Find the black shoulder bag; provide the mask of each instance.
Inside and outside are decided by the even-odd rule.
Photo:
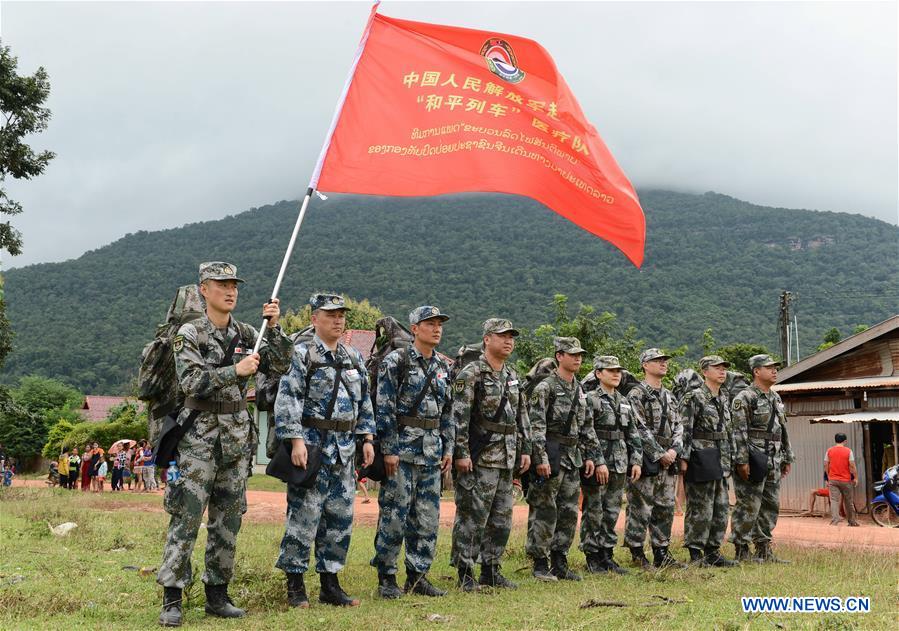
[[[721,464],[721,452],[718,446],[692,450],[689,461],[689,465],[684,479],[689,482],[708,482],[723,479],[724,473]],[[718,399],[714,397],[712,401],[718,413],[719,422],[716,432],[721,433],[724,428],[724,412]],[[697,434],[694,429],[693,435]]]
[[[306,443],[307,455],[306,468],[301,468],[293,464],[291,459],[292,449],[292,439],[283,440],[281,447],[266,467],[266,474],[276,478],[290,485],[295,485],[308,489],[314,486],[322,459],[322,448],[327,438],[327,430],[320,430],[321,436],[321,444],[314,444]],[[342,382],[344,366],[338,364],[335,368],[334,384],[331,393],[331,397],[323,420],[331,420],[336,402],[340,384]]]
[[[480,407],[480,400],[484,393],[483,391],[484,387],[480,376],[476,384],[475,403],[475,407],[469,423],[469,450],[472,463],[476,465],[481,452],[492,442],[488,440],[491,432],[478,426],[478,422],[482,417],[482,413]],[[508,400],[509,379],[507,377],[504,387],[502,396],[495,413],[490,423],[496,425],[504,413]]]

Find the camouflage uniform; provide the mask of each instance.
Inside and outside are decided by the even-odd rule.
[[[235,334],[242,338],[232,358],[235,364],[251,353],[258,334],[254,328],[231,318],[225,330],[220,330],[204,316],[182,326],[174,339],[175,365],[180,387],[188,399],[178,418],[182,426],[191,412],[191,405],[215,404],[235,408],[234,412],[222,413],[202,410],[177,446],[180,477],[166,486],[164,508],[171,516],[157,582],[164,587],[183,588],[192,581],[191,556],[203,515],[208,505],[207,536],[203,582],[209,585],[225,585],[232,579],[236,539],[246,507],[246,482],[255,449],[255,425],[246,410],[247,377],[238,377],[234,365],[218,367]],[[279,327],[266,328],[260,352],[260,367],[285,371],[290,361],[291,343]],[[200,266],[200,280],[236,280],[236,267],[221,263],[205,263]]]
[[[794,458],[787,433],[784,406],[779,395],[773,391],[765,393],[755,384],[738,394],[733,403],[733,417],[735,448],[734,465],[748,464],[750,445],[759,451],[768,453],[768,474],[765,480],[757,483],[734,476],[736,503],[732,516],[730,541],[736,544],[747,545],[751,542],[765,544],[771,541],[773,529],[777,522],[779,510],[779,495],[782,466],[793,462]],[[768,436],[768,426],[773,411],[775,422]],[[752,366],[752,361],[759,357],[771,359],[767,356],[755,356],[749,361],[752,367],[763,366],[764,362]]]
[[[358,350],[338,344],[335,352],[330,351],[318,336],[314,335],[312,340],[297,343],[289,371],[281,379],[274,409],[277,439],[303,438],[306,444],[320,445],[322,451],[321,466],[313,487],[308,489],[295,485],[287,485],[287,521],[276,566],[289,574],[302,574],[308,570],[311,545],[315,542],[316,573],[335,574],[344,566],[351,536],[355,491],[354,467],[356,444],[354,434],[375,434],[375,425],[368,385],[368,376]],[[345,425],[347,429],[316,429],[313,425],[323,422],[331,400],[338,364],[343,370],[331,421]],[[338,296],[318,295],[311,300],[313,309],[346,308]],[[306,388],[307,371],[313,364],[331,363],[335,365],[314,368]],[[335,300],[334,306],[320,303],[326,299]]]
[[[471,568],[479,557],[483,566],[498,568],[511,530],[513,505],[512,484],[518,448],[523,453],[530,453],[530,423],[521,394],[521,387],[516,372],[507,363],[498,372],[492,369],[482,354],[478,359],[465,366],[453,384],[453,417],[455,428],[455,460],[471,458],[471,437],[476,434],[484,439],[485,445],[474,463],[472,472],[457,475],[455,492],[456,512],[452,536],[451,564],[460,569]],[[479,409],[482,419],[494,419],[504,391],[509,398],[496,423],[505,427],[483,430],[484,422],[473,419],[475,408]],[[509,324],[505,331],[513,330],[508,320],[487,320],[484,332],[504,333],[495,323]]]
[[[637,482],[629,481],[627,495],[626,528],[624,538],[625,545],[631,548],[644,546],[648,526],[652,548],[661,548],[669,546],[675,506],[676,490],[678,477],[675,465],[660,471],[657,476],[641,477]],[[656,463],[668,449],[673,449],[680,456],[683,449],[683,426],[677,410],[677,403],[671,392],[663,387],[657,391],[644,381],[628,393],[628,398],[639,426],[643,451]]]
[[[527,497],[529,508],[526,554],[535,560],[546,559],[555,554],[567,555],[574,537],[578,515],[578,499],[580,491],[580,470],[585,460],[594,460],[598,445],[592,422],[587,416],[587,398],[576,379],[569,383],[563,380],[556,369],[534,388],[529,404],[533,448],[531,470],[532,477],[536,475],[536,465],[549,464],[546,448],[548,438],[560,443],[560,471],[551,471],[551,478],[532,480]],[[575,338],[557,338],[556,350],[570,353],[583,352]],[[566,422],[573,407],[574,412],[570,426]],[[557,342],[571,339],[574,343]]]
[[[723,479],[706,482],[691,482],[685,478],[685,488],[687,501],[684,525],[684,547],[704,552],[719,549],[726,530],[729,510],[728,481],[732,467],[731,463],[734,446],[732,425],[727,393],[722,387],[716,397],[704,382],[701,387],[686,394],[680,404],[679,411],[683,424],[683,459],[689,462],[693,450],[714,447],[720,448],[721,466],[724,475]],[[719,433],[723,436],[719,439],[698,438],[697,433],[714,434]],[[727,362],[715,356],[711,356],[711,361]]]
[[[396,574],[400,548],[405,539],[407,573],[426,574],[433,561],[438,533],[441,485],[441,457],[451,457],[453,448],[452,403],[448,364],[435,353],[427,361],[413,344],[406,349],[393,350],[380,364],[377,386],[377,431],[383,454],[400,456],[397,473],[382,480],[379,495],[379,518],[375,544],[375,555],[371,562],[380,574]],[[433,306],[414,310],[409,318],[412,325],[434,317],[449,319]],[[432,376],[432,387],[415,411],[410,409],[427,383],[428,375]],[[401,380],[400,367],[405,354],[406,374],[402,389],[398,392]],[[409,418],[414,412],[418,418]]]
[[[637,424],[630,404],[617,390],[610,394],[600,387],[588,394],[589,411],[598,441],[596,466],[606,465],[609,470],[609,481],[604,485],[583,487],[584,500],[582,510],[580,536],[580,549],[590,556],[614,548],[617,542],[615,528],[630,467],[642,464],[642,445]],[[617,358],[609,355],[594,360],[594,370],[620,367]]]

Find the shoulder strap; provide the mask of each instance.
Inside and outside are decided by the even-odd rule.
[[[425,384],[411,406],[409,416],[417,419],[419,407],[427,395],[429,391],[434,391],[434,387],[433,383],[434,373],[432,372],[429,373],[422,360],[420,363],[426,378]]]
[[[572,435],[573,429],[573,422],[579,400],[580,401],[581,387],[575,378],[575,388],[572,397],[572,402],[568,412],[566,421],[567,429],[566,435]]]

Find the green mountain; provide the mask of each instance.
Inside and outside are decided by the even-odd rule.
[[[549,320],[553,294],[568,294],[572,307],[582,302],[616,314],[650,344],[671,347],[689,344],[691,357],[700,355],[703,330],[711,326],[719,343],[754,342],[778,348],[776,326],[780,291],[794,291],[803,355],[811,352],[833,325],[847,334],[855,324],[872,324],[899,312],[899,227],[853,214],[761,207],[714,193],[699,195],[650,190],[640,192],[647,219],[646,261],[642,269],[634,268],[619,251],[533,201],[512,196],[467,194],[432,198],[391,198],[335,196],[324,202],[313,200],[282,287],[282,306],[296,309],[316,290],[332,290],[368,300],[402,320],[413,306],[435,303],[452,316],[442,349],[452,352],[461,342],[479,339],[479,322],[500,314],[527,328]],[[273,285],[299,207],[296,202],[284,201],[220,219],[167,230],[132,234],[74,260],[10,270],[5,278],[8,315],[15,331],[15,351],[7,358],[3,379],[8,382],[28,373],[59,378],[89,393],[125,392],[136,373],[141,348],[152,336],[178,286],[194,281],[199,261],[228,260],[237,265],[246,285],[242,288],[237,316],[257,326],[258,314]]]

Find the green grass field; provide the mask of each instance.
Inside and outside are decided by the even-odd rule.
[[[317,604],[317,577],[309,574],[313,608],[303,611],[286,608],[283,575],[273,567],[283,527],[278,524],[246,523],[240,534],[236,574],[230,593],[236,602],[250,611],[247,618],[230,622],[206,617],[203,612],[203,590],[199,580],[189,592],[186,608],[186,627],[198,629],[597,629],[895,629],[899,612],[899,555],[780,547],[778,553],[795,561],[791,566],[749,565],[729,570],[693,569],[655,574],[634,571],[625,577],[590,576],[580,583],[543,584],[531,579],[524,552],[524,530],[513,531],[503,571],[520,585],[519,590],[465,595],[454,588],[454,570],[448,565],[450,532],[441,531],[432,581],[451,591],[444,599],[409,597],[389,603],[376,599],[376,573],[369,565],[374,529],[361,527],[354,531],[348,566],[340,576],[348,592],[363,599],[361,608],[342,610]],[[13,488],[0,490],[0,629],[154,629],[162,592],[152,571],[159,565],[168,516],[147,509],[146,502],[161,502],[159,497],[87,494],[31,488]],[[869,596],[872,612],[864,614],[744,614],[739,606],[741,595],[770,596]],[[49,533],[47,521],[54,525],[73,520],[79,527],[63,539]],[[620,601],[627,606],[580,608],[589,599]],[[205,535],[202,530],[194,557],[196,576],[200,576]],[[583,568],[583,555],[575,549],[570,556],[575,569]],[[618,560],[623,562],[626,551],[618,549]]]

